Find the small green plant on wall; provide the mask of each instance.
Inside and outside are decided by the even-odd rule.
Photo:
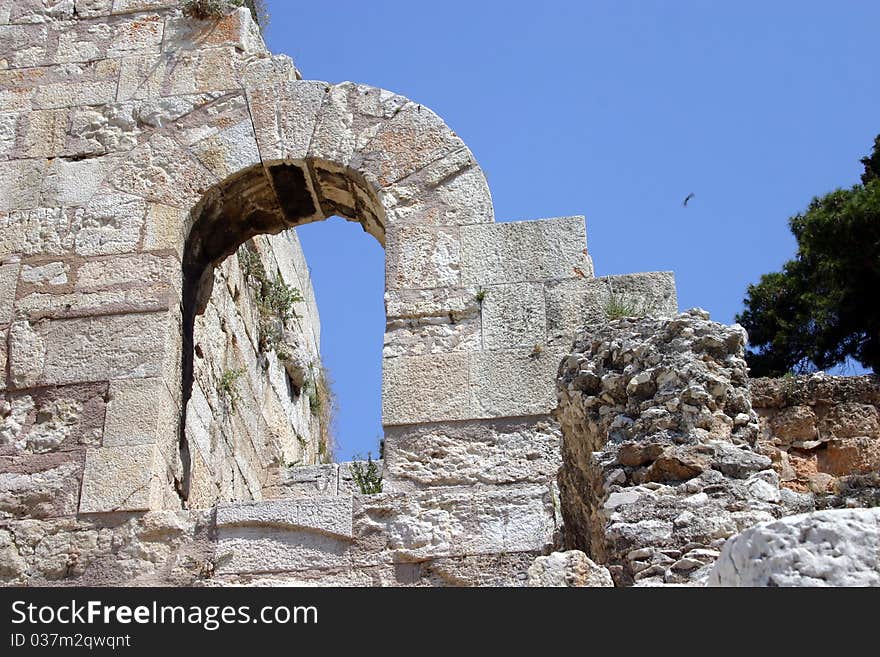
[[[270,277],[266,271],[258,253],[251,242],[245,242],[237,251],[239,264],[248,283],[254,291],[256,304],[260,314],[259,327],[259,344],[262,351],[274,351],[280,360],[287,360],[291,357],[287,350],[284,340],[284,329],[286,322],[299,319],[294,304],[305,301],[299,289],[286,283],[278,276]]]
[[[359,458],[351,463],[350,469],[354,483],[362,494],[372,494],[381,493],[383,488],[382,476],[377,464],[373,461],[369,453],[366,462]]]
[[[236,387],[237,380],[246,372],[243,368],[238,369],[225,369],[222,373],[217,385],[218,392],[227,399],[232,409],[234,410],[237,402],[241,402],[241,397]]]

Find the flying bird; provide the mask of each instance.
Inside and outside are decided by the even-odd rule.
[[[689,193],[683,202],[683,207],[687,207],[688,203],[691,199],[695,197],[695,193]]]

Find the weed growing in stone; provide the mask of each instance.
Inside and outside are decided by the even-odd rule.
[[[624,295],[612,292],[605,304],[603,308],[605,315],[608,320],[614,320],[626,317],[642,317],[649,313],[645,301],[639,301],[629,298]]]
[[[298,319],[294,304],[305,301],[299,289],[284,282],[279,276],[271,277],[267,274],[259,255],[250,243],[245,243],[239,248],[237,253],[240,266],[248,283],[254,290],[256,303],[260,313],[259,330],[261,351],[274,351],[282,361],[290,358],[284,340],[284,323]]]
[[[383,488],[382,476],[376,463],[372,461],[371,454],[368,454],[368,458],[365,463],[361,458],[356,457],[356,460],[351,463],[350,468],[354,482],[362,494],[372,494],[381,493]]]
[[[239,369],[225,369],[222,373],[217,385],[218,392],[228,400],[232,409],[234,410],[237,402],[241,402],[241,397],[236,387],[237,380],[245,373],[245,369],[241,368]]]

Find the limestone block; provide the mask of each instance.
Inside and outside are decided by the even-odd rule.
[[[389,226],[414,223],[433,225],[461,225],[494,222],[494,211],[490,192],[485,177],[468,148],[461,148],[430,164],[418,171],[380,189],[379,194]]]
[[[19,263],[11,263],[0,266],[0,325],[4,325],[10,323],[13,318],[13,309],[20,266]]]
[[[185,239],[183,234],[187,216],[187,212],[180,208],[159,204],[148,204],[145,220],[144,239],[144,250],[163,250],[167,249],[175,251],[180,259],[182,256]]]
[[[880,587],[880,554],[877,549],[880,539],[880,508],[864,509],[836,509],[796,515],[757,525],[728,540],[709,576],[708,586],[811,586]]]
[[[158,52],[162,43],[165,24],[165,17],[158,14],[140,14],[132,19],[127,18],[110,24],[113,30],[107,53],[108,58],[117,57],[135,51],[150,50]]]
[[[28,452],[38,454],[76,450],[86,446],[100,446],[105,414],[106,383],[70,386],[45,387],[22,392],[7,392],[8,407],[0,414],[0,452],[6,447],[14,449],[16,453]]]
[[[70,110],[70,127],[67,132],[64,150],[65,155],[76,157],[87,155],[100,155],[112,152],[127,151],[136,145],[142,130],[149,127],[145,121],[144,107],[138,108],[131,104],[106,104],[95,107],[83,107]],[[151,117],[161,117],[165,112],[160,113],[155,111],[168,105],[158,105],[148,110]]]
[[[169,312],[158,312],[133,315],[113,315],[41,322],[31,325],[27,322],[15,322],[12,327],[10,356],[13,382],[18,388],[38,384],[60,384],[121,378],[151,377],[160,375],[165,354],[165,341],[170,322]]]
[[[547,556],[537,557],[528,570],[528,587],[613,587],[614,584],[608,569],[595,563],[579,550],[571,550],[563,552],[554,552]]]
[[[8,339],[9,330],[9,326],[0,326],[0,391],[4,391],[7,389],[8,367],[8,351],[9,337]]]
[[[394,113],[392,117],[380,125],[376,133],[351,161],[351,168],[363,173],[369,181],[383,187],[392,184],[405,177],[448,155],[465,147],[461,139],[446,126],[440,117],[427,108],[410,101]]]
[[[352,533],[352,500],[351,495],[302,499],[280,499],[248,504],[220,505],[217,510],[218,543],[217,548],[217,573],[277,572],[303,570],[315,567],[331,569],[347,566],[349,562],[349,549]]]
[[[393,117],[407,102],[406,98],[390,92],[365,85],[343,82],[330,88],[321,107],[309,150],[309,156],[315,158],[347,166],[351,163],[352,157],[374,138],[382,124]]]
[[[445,287],[436,289],[396,289],[386,291],[384,295],[386,316],[389,320],[396,319],[443,318],[451,316],[456,319],[477,316],[480,310],[477,287]]]
[[[246,120],[219,131],[192,145],[191,149],[200,162],[220,180],[249,167],[260,163],[259,153],[251,120]]]
[[[517,484],[546,482],[554,479],[561,464],[559,428],[549,418],[529,420],[512,420],[508,419],[424,424],[407,427],[388,427],[385,432],[385,477],[395,491],[416,489],[432,486],[472,486]]]
[[[0,210],[11,210],[36,208],[39,204],[40,189],[43,179],[46,166],[46,160],[15,160],[11,161],[0,162]]]
[[[105,179],[109,171],[116,163],[114,159],[109,157],[97,157],[78,161],[61,158],[54,158],[48,166],[42,188],[42,204],[49,207],[58,206],[82,206],[86,205],[99,188]]]
[[[383,348],[383,357],[413,356],[464,351],[475,351],[482,348],[481,322],[479,317],[468,317],[453,321],[448,318],[439,318],[427,320],[389,320],[386,324]]]
[[[20,116],[19,112],[12,111],[10,112],[0,112],[0,158],[4,159],[8,159],[14,148],[15,144],[17,128]]]
[[[485,285],[582,277],[592,277],[593,273],[591,261],[586,253],[586,236],[583,216],[466,226],[461,227],[462,253],[462,282],[466,285]]]
[[[577,279],[558,281],[548,281],[545,285],[545,292],[549,342],[561,344],[572,342],[575,334],[586,326],[608,321],[609,304],[613,300],[618,308],[631,308],[636,315],[672,316],[678,313],[674,276],[673,272],[650,272],[588,279]]]
[[[177,52],[187,50],[200,50],[230,45],[240,51],[251,53],[262,53],[266,50],[261,38],[259,28],[253,20],[250,10],[241,6],[225,16],[203,20],[198,20],[186,15],[169,16],[166,22],[166,34],[162,50]]]
[[[47,454],[24,454],[0,456],[0,519],[25,517],[41,519],[76,514],[79,500],[79,489],[83,471],[84,449],[71,452],[59,452]]]
[[[520,587],[526,584],[528,569],[537,553],[533,552],[517,552],[486,555],[474,555],[450,557],[438,557],[412,565],[418,567],[418,576],[417,585],[423,586],[488,587]],[[396,564],[398,574],[408,564]],[[396,582],[387,585],[401,585]]]
[[[264,162],[288,158],[299,159],[306,157],[315,125],[317,114],[326,94],[329,93],[330,85],[319,81],[292,81],[263,87],[247,89],[248,101],[252,113],[257,141],[261,157]]]
[[[45,364],[46,352],[46,343],[41,330],[35,330],[28,321],[16,321],[10,326],[9,349],[8,357],[10,378],[8,382],[10,386],[19,388],[30,387],[37,384],[41,379]]]
[[[0,25],[0,62],[3,68],[15,68],[40,66],[48,63],[47,43],[48,39],[48,30],[45,25],[37,24],[22,24],[18,25]]]
[[[110,84],[108,80],[95,80],[97,81],[65,82],[47,84],[36,89],[33,98],[34,107],[38,109],[48,109],[70,107],[85,105],[98,105],[113,102],[116,94],[115,84]]]
[[[79,513],[105,513],[119,511],[141,511],[160,506],[161,492],[159,485],[163,478],[165,466],[156,444],[145,444],[95,448],[87,450],[84,471]]]
[[[553,348],[538,344],[530,348],[472,352],[469,356],[469,379],[470,383],[472,416],[481,418],[541,415],[549,413],[556,405],[555,385],[556,373],[560,362],[566,351],[557,347]]]
[[[259,58],[251,62],[247,63],[242,74],[242,83],[244,88],[258,88],[298,80],[297,72],[293,61],[289,55],[283,54],[273,55]]]
[[[51,26],[53,36],[57,41],[57,46],[52,57],[53,63],[65,63],[91,61],[104,58],[113,35],[114,27],[106,23],[86,23],[74,22],[72,23],[56,23]]]
[[[352,537],[352,497],[348,495],[330,496],[301,499],[281,499],[239,504],[220,504],[217,508],[217,526],[219,531],[234,526],[278,526],[303,528],[330,535],[346,538]]]
[[[390,425],[465,418],[470,417],[468,379],[468,355],[464,353],[452,353],[409,357],[383,358],[383,424]]]
[[[428,226],[406,225],[389,228],[386,237],[386,289],[457,287],[460,281],[461,251],[458,228],[454,227],[437,228]]]
[[[269,480],[267,497],[299,498],[304,497],[324,497],[338,494],[339,464],[304,465],[279,468],[276,475]]]
[[[333,572],[350,569],[350,539],[295,527],[281,526],[232,526],[219,530],[215,558],[215,572],[220,575],[239,573],[272,573],[316,570]]]
[[[112,9],[113,0],[74,0],[74,3],[77,15],[83,18],[91,18],[109,15]]]
[[[138,54],[123,57],[120,62],[120,72],[116,95],[116,101],[126,101],[155,98],[162,95],[168,63],[165,59],[152,53],[147,55]],[[191,88],[187,89],[182,93],[192,93],[195,89],[193,84]]]
[[[112,14],[124,14],[152,10],[177,7],[180,3],[179,0],[112,0]]]
[[[7,0],[0,5],[0,17],[5,17],[4,22],[12,24],[41,24],[56,20],[66,20],[72,18],[74,9],[74,0]]]
[[[188,207],[196,204],[204,193],[218,180],[186,150],[169,137],[156,133],[149,141],[133,149],[125,160],[111,174],[109,181],[111,185],[121,192],[138,196],[151,201],[169,205]]]
[[[388,561],[399,562],[420,561],[427,558],[470,555],[541,551],[551,544],[555,526],[547,486],[508,486],[501,490],[483,490],[440,488],[412,493],[387,493],[359,496],[355,499],[354,520],[355,548],[353,559],[356,566]]]
[[[125,253],[135,251],[138,243],[146,211],[146,203],[143,199],[123,193],[102,193],[94,195],[87,206],[76,210],[74,217],[74,227],[76,231],[74,245],[77,254],[87,256]]]
[[[485,349],[494,350],[516,347],[532,347],[545,344],[547,337],[544,291],[542,283],[521,283],[505,285],[493,285],[482,288],[483,295],[482,306],[483,345]]]
[[[146,378],[144,379],[118,379],[110,382],[103,439],[103,446],[110,447],[156,443],[163,447],[163,453],[167,453],[177,442],[178,433],[179,411],[163,380],[158,378]]]
[[[22,114],[17,130],[17,154],[23,157],[52,157],[62,154],[65,142],[69,110],[63,109],[59,110],[38,110]]]

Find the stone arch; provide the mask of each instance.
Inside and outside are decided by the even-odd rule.
[[[185,416],[193,384],[194,319],[204,311],[211,295],[215,267],[247,240],[257,235],[270,234],[337,215],[358,223],[386,249],[386,290],[456,288],[459,249],[455,248],[457,222],[475,223],[492,221],[492,205],[485,179],[466,146],[431,110],[388,91],[351,83],[335,85],[312,81],[290,80],[246,89],[253,119],[254,136],[260,161],[235,172],[207,190],[190,214],[182,261],[183,285],[182,418],[180,431],[178,491],[185,500],[189,494],[189,449]],[[235,161],[241,161],[247,149],[235,144],[240,153],[226,152]],[[431,264],[442,260],[445,271],[438,277]]]

